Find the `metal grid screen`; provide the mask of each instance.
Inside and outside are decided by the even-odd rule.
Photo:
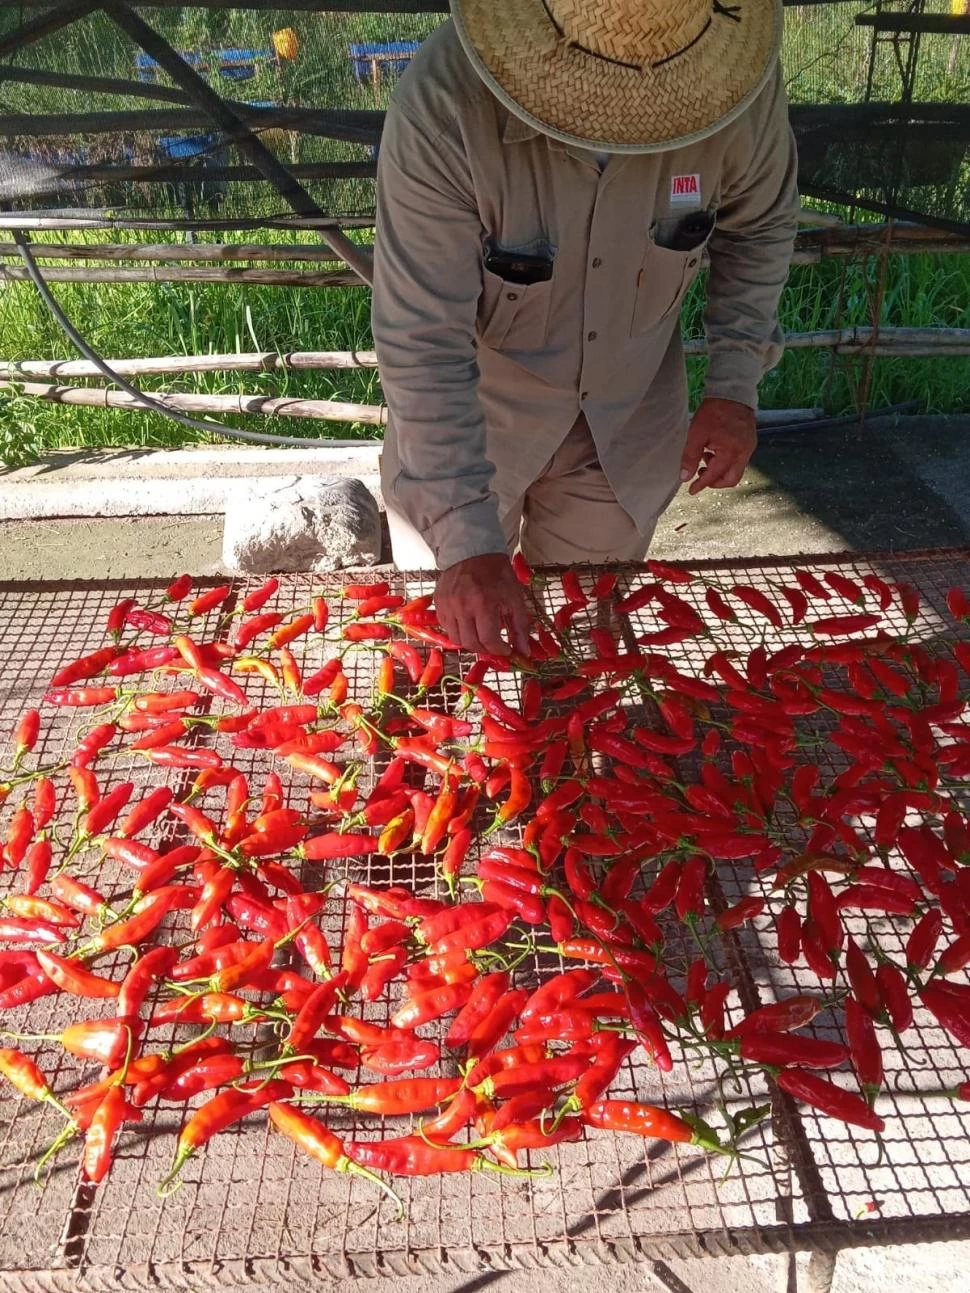
[[[966,1054],[919,1013],[904,1057],[887,1047],[887,1083],[877,1107],[888,1123],[882,1143],[776,1096],[771,1115],[744,1142],[750,1157],[722,1180],[723,1165],[696,1149],[599,1133],[534,1158],[554,1163],[555,1175],[514,1182],[476,1173],[402,1182],[404,1220],[364,1182],[321,1170],[256,1118],[218,1137],[186,1167],[179,1191],[164,1201],[156,1193],[185,1111],[179,1106],[146,1109],[145,1123],[125,1129],[110,1177],[96,1190],[82,1182],[70,1152],[58,1158],[40,1191],[32,1184],[33,1167],[59,1125],[43,1110],[0,1094],[0,1287],[72,1287],[184,1286],[186,1280],[267,1287],[313,1276],[471,1270],[535,1264],[819,1248],[970,1237],[970,1113],[928,1094],[966,1077]],[[62,663],[101,645],[106,612],[122,596],[150,597],[164,588],[142,585],[0,585],[0,731],[8,731]],[[747,1090],[718,1087],[713,1069],[675,1049],[673,1073],[662,1076],[635,1051],[611,1092],[710,1115],[717,1101],[748,1104],[771,1095],[757,1080]],[[924,600],[919,634],[929,647],[944,629],[946,588],[970,582],[970,552],[834,561],[826,566],[858,577],[870,572],[916,585]],[[778,960],[767,917],[722,942],[741,1000],[734,1015],[816,983]],[[78,1015],[71,998],[58,993],[4,1017],[6,1027],[54,1034]],[[433,871],[419,860],[372,858],[353,878],[406,883],[431,892]],[[747,862],[722,863],[709,893],[714,910],[762,888]],[[72,747],[85,717],[60,713],[46,724],[36,758],[53,763]],[[35,1053],[58,1089],[99,1075],[46,1042]],[[317,578],[287,577],[268,609],[287,610],[340,585]],[[129,777],[146,789],[160,772],[124,757],[97,765],[104,787]],[[791,566],[768,562],[730,566],[736,576],[774,597],[774,584]],[[341,631],[339,600],[325,639],[304,639],[302,665],[307,672],[322,664]],[[339,1134],[379,1133],[380,1121],[338,1110],[328,1117]],[[737,626],[723,625],[724,644],[744,647],[765,628],[741,612]],[[366,701],[374,681],[364,652],[354,654],[350,693]],[[261,751],[233,751],[233,762],[258,785],[269,764]],[[690,641],[667,649],[684,673],[699,673],[705,654]],[[431,590],[420,576],[393,575],[394,589],[410,597]],[[564,603],[558,580],[548,580],[543,597],[549,614]],[[539,955],[531,969],[537,977],[561,969],[557,958]],[[884,918],[876,930],[883,946],[904,937]],[[364,1009],[386,1022],[394,1001],[384,1000]],[[852,931],[862,945],[874,929],[862,916]],[[110,893],[113,877],[107,865],[98,871],[97,885]],[[338,935],[345,908],[334,901],[332,935]],[[905,632],[903,617],[889,611],[886,629]],[[672,926],[667,951],[675,957],[682,927]],[[635,585],[639,572],[623,568],[619,588]],[[514,675],[501,675],[507,699],[517,695]],[[768,634],[769,647],[792,639],[790,631]],[[288,789],[296,808],[306,788],[294,781]],[[459,677],[467,662],[452,656],[449,671]],[[815,1030],[824,1037],[827,1015],[821,1014]],[[702,593],[683,590],[702,609]]]

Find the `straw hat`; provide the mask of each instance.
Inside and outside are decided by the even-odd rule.
[[[759,92],[772,70],[781,43],[782,0],[513,0],[450,0],[452,13],[464,50],[491,91],[516,115],[541,132],[573,144],[615,152],[658,152],[704,139],[738,115]]]

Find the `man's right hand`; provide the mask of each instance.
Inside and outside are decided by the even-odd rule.
[[[478,556],[457,563],[438,573],[435,600],[441,626],[449,636],[470,652],[507,656],[512,650],[524,656],[528,655],[530,618],[522,588],[515,576],[509,558],[503,553]],[[507,631],[508,641],[502,636],[503,628]]]

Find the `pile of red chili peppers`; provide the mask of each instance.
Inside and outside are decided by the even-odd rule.
[[[610,571],[535,575],[516,560],[537,612],[528,658],[461,660],[437,623],[430,595],[407,601],[382,582],[351,585],[284,616],[275,578],[235,602],[230,584],[197,593],[184,575],[153,605],[125,598],[108,615],[105,646],[63,667],[18,724],[0,781],[2,864],[9,886],[0,903],[0,1071],[26,1099],[46,1102],[63,1122],[49,1153],[78,1145],[85,1179],[101,1181],[119,1141],[153,1101],[187,1107],[169,1179],[218,1132],[263,1109],[276,1128],[326,1167],[371,1178],[522,1167],[522,1155],[607,1129],[736,1153],[736,1138],[763,1110],[733,1121],[724,1137],[695,1115],[658,1106],[661,1081],[630,1095],[630,1075],[707,1057],[725,1073],[756,1072],[824,1115],[879,1134],[884,1047],[902,1043],[920,1009],[957,1044],[970,1047],[970,823],[955,805],[970,773],[970,599],[958,588],[946,598],[952,625],[920,644],[921,600],[911,586],[829,570],[780,572],[771,592],[652,561],[625,594]],[[719,947],[744,925],[816,988],[745,1012]],[[43,712],[75,711],[77,742],[67,764],[43,762]],[[54,1038],[31,1030],[33,1001],[67,993],[76,1020]],[[78,1062],[50,1082],[34,1059],[39,1041],[53,1041]],[[886,631],[888,611],[909,625],[901,635]],[[704,666],[683,673],[684,643]],[[970,1081],[947,1095],[970,1099]],[[825,1037],[810,1026],[825,1011]]]

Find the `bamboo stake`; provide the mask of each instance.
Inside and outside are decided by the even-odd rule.
[[[196,413],[209,413],[223,415],[254,414],[386,426],[386,410],[383,406],[355,404],[333,401],[247,395],[211,394],[206,395],[159,392],[151,392],[152,399],[173,409]],[[125,409],[146,412],[152,410],[125,392],[98,388],[83,388],[37,383],[11,383],[0,380],[0,389],[34,397],[54,403],[92,407]]]
[[[133,261],[156,261],[164,263],[186,261],[227,262],[246,261],[326,263],[339,264],[330,248],[300,244],[254,244],[232,243],[157,244],[115,243],[94,244],[36,243],[31,246],[38,260]],[[796,240],[793,264],[815,264],[830,256],[850,256],[885,253],[888,225],[879,223],[864,225],[842,225],[801,232]],[[893,227],[891,246],[893,254],[962,254],[970,252],[970,238],[920,226],[898,225]],[[12,242],[0,238],[0,259],[19,259],[19,253]],[[366,227],[367,219],[363,217],[353,223]],[[365,244],[362,248],[372,255],[373,248]]]
[[[377,368],[377,357],[374,351],[348,351],[344,352],[265,352],[123,359],[108,359],[106,364],[121,376],[134,377],[215,372],[251,372],[293,370],[336,370]],[[101,378],[99,370],[87,360],[27,360],[0,362],[0,376],[15,380],[25,378]]]
[[[43,275],[47,282],[99,284],[203,282],[224,284],[243,283],[282,287],[306,287],[365,286],[364,280],[351,270],[329,271],[294,271],[253,268],[184,267],[170,268],[146,266],[134,268],[112,267],[61,267],[45,268]],[[0,283],[26,281],[28,276],[24,266],[0,266]]]
[[[378,367],[375,351],[296,351],[109,359],[105,362],[122,376],[133,377],[218,372],[300,371],[371,369]],[[970,329],[880,328],[874,344],[871,327],[790,334],[784,340],[787,349],[829,348],[848,355],[866,351],[877,355],[906,357],[923,356],[953,357],[970,353]],[[86,360],[23,360],[0,362],[0,376],[16,381],[25,377],[44,378],[101,378],[98,370]],[[694,356],[706,354],[706,343],[702,338],[684,342],[685,353]]]
[[[970,329],[922,328],[883,328],[859,327],[827,331],[818,331],[786,335],[784,342],[786,349],[828,348],[839,354],[853,355],[862,353],[887,357],[954,357],[970,355]],[[707,354],[707,342],[701,338],[684,342],[685,354],[694,356]]]
[[[314,231],[323,232],[340,229],[372,229],[375,222],[373,213],[360,213],[344,216],[303,217],[276,213],[260,217],[226,219],[178,218],[173,219],[120,217],[108,213],[107,209],[87,208],[53,216],[46,213],[26,212],[11,214],[0,212],[0,229],[16,229],[57,232],[90,230],[117,231],[221,232],[264,231],[268,229]]]
[[[37,260],[153,261],[166,262],[195,261],[226,262],[241,261],[296,262],[326,263],[335,266],[342,263],[328,247],[300,244],[244,244],[240,243],[148,244],[119,243],[97,244],[64,244],[31,242],[31,250]],[[20,253],[12,242],[0,238],[0,258],[19,259]],[[366,250],[370,250],[365,243],[360,245]]]

